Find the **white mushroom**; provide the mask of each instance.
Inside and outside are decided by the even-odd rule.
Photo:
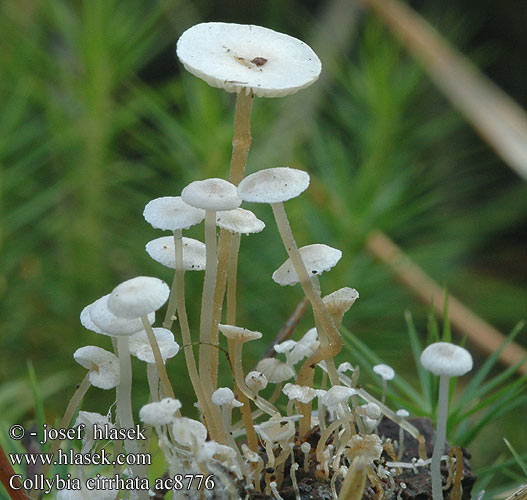
[[[421,363],[425,369],[440,377],[439,390],[439,407],[437,419],[437,426],[432,458],[431,468],[433,500],[443,500],[442,487],[442,481],[440,467],[440,461],[443,453],[446,440],[446,429],[448,414],[448,406],[449,384],[450,377],[460,376],[466,373],[472,369],[473,363],[472,357],[466,349],[447,342],[438,342],[428,346],[422,353],[420,359]]]
[[[185,417],[179,417],[181,418],[176,418],[172,426],[172,430],[174,438],[179,444],[195,449],[199,446],[205,443],[207,436],[207,429],[201,422]]]
[[[264,374],[269,382],[274,383],[280,383],[294,377],[296,374],[293,368],[285,363],[275,358],[264,358],[258,362],[256,369]]]
[[[387,381],[392,380],[395,375],[393,368],[388,365],[384,364],[378,364],[373,367],[373,371],[377,374],[382,378],[382,391],[381,402],[384,404],[386,396],[387,385]]]
[[[112,353],[96,346],[86,346],[80,348],[75,351],[73,356],[76,362],[89,370],[88,375],[90,383],[94,386],[105,390],[115,388],[119,383],[119,362],[117,357]]]
[[[404,430],[402,426],[399,426],[399,435],[398,452],[397,456],[398,460],[401,460],[404,450]],[[400,409],[396,411],[396,415],[402,418],[406,418],[410,415],[408,411],[404,409]]]
[[[169,268],[176,269],[175,244],[173,236],[165,236],[149,241],[146,245],[146,251],[152,259]],[[184,237],[182,238],[183,260],[184,271],[199,271],[204,270],[206,265],[205,250],[205,244],[196,239]]]
[[[182,200],[180,196],[167,196],[154,199],[147,203],[144,209],[143,215],[146,221],[150,223],[153,227],[158,229],[174,231],[188,228],[201,222],[205,216],[204,210],[189,205]]]
[[[159,401],[147,404],[142,407],[139,412],[139,417],[141,421],[148,425],[157,426],[172,424],[178,416],[178,413],[182,405],[179,400],[170,398],[165,398]]]
[[[141,331],[129,337],[129,345],[130,353],[142,361],[153,365],[156,362],[154,353],[146,332],[147,331]],[[175,342],[173,333],[171,331],[164,328],[153,328],[153,332],[160,352],[163,363],[168,359],[172,358],[178,353],[180,348],[177,342]]]
[[[286,250],[305,293],[312,305],[319,332],[321,346],[314,355],[305,362],[299,374],[298,384],[308,386],[312,385],[314,365],[323,360],[327,361],[329,377],[332,384],[338,384],[338,377],[333,359],[340,351],[342,347],[342,339],[316,288],[313,283],[300,254],[285,212],[283,202],[297,196],[309,186],[309,176],[306,172],[288,168],[280,167],[263,170],[250,175],[241,181],[238,187],[238,194],[243,200],[271,204],[276,223]],[[311,408],[306,406],[303,411],[304,417],[300,425],[300,433],[305,434],[308,430]]]
[[[323,244],[313,244],[299,248],[299,251],[309,276],[319,275],[335,266],[342,256],[342,251]],[[282,286],[289,285],[294,285],[299,282],[299,278],[290,259],[288,259],[274,272],[272,277],[274,281]]]
[[[244,234],[257,233],[262,231],[265,227],[265,223],[256,217],[254,213],[248,210],[240,208],[236,208],[232,210],[222,211],[217,212],[216,217],[216,222],[217,226],[233,233]]]
[[[350,308],[359,297],[359,293],[355,289],[348,287],[344,287],[333,292],[327,295],[322,299],[333,319],[337,328],[339,328],[342,322],[343,316]]]
[[[222,88],[229,92],[239,92],[243,89],[248,95],[251,91],[254,95],[262,97],[278,97],[288,95],[308,86],[318,78],[321,70],[320,60],[308,45],[290,36],[259,26],[215,22],[198,24],[186,30],[177,42],[177,55],[187,70],[214,87]]]

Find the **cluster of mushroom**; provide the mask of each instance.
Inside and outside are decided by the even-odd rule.
[[[230,179],[211,178],[192,182],[177,196],[167,196],[150,201],[144,208],[144,218],[155,228],[172,233],[146,243],[146,251],[155,261],[175,271],[171,287],[155,277],[137,277],[120,284],[111,292],[83,309],[80,323],[93,332],[111,337],[116,355],[93,345],[77,349],[74,359],[89,370],[63,419],[68,423],[78,402],[91,385],[104,389],[116,388],[116,427],[133,428],[130,354],[147,363],[146,373],[150,390],[149,400],[138,413],[141,421],[156,432],[159,446],[164,455],[169,474],[209,472],[218,478],[216,491],[201,491],[202,498],[250,498],[251,492],[259,492],[280,500],[280,487],[290,485],[297,500],[302,498],[298,478],[311,475],[329,484],[334,499],[360,498],[367,480],[382,498],[386,483],[396,488],[393,478],[403,466],[403,432],[398,443],[386,439],[376,431],[383,416],[391,419],[423,445],[421,434],[406,418],[409,414],[391,411],[385,404],[387,381],[394,377],[393,369],[383,364],[374,368],[384,381],[380,401],[358,385],[360,369],[347,362],[336,367],[335,358],[343,346],[339,331],[344,315],[358,298],[358,292],[349,286],[323,296],[319,276],[337,265],[343,252],[321,243],[298,248],[286,214],[284,203],[306,191],[311,179],[306,172],[286,167],[269,168],[245,176],[245,165],[251,140],[248,126],[253,96],[271,97],[289,95],[317,80],[321,67],[318,57],[305,43],[265,28],[221,23],[204,23],[188,29],[179,40],[177,52],[186,69],[214,86],[238,93]],[[275,356],[262,359],[252,372],[243,365],[243,344],[263,338],[261,333],[236,324],[236,278],[241,236],[262,231],[266,225],[250,211],[239,206],[244,202],[270,205],[288,258],[271,276],[281,286],[300,284],[312,307],[315,326],[297,341],[287,340],[274,346]],[[195,393],[201,420],[183,417],[166,369],[166,362],[181,350],[172,332],[175,320],[189,376]],[[199,329],[190,325],[185,304],[185,271],[204,271]],[[227,344],[234,388],[218,387],[218,348],[223,341]],[[438,435],[431,468],[437,470],[444,446],[444,423],[438,422]],[[204,222],[204,242],[183,236],[183,231]],[[167,303],[163,326],[154,329],[155,312]],[[127,452],[136,453],[141,448],[133,439],[123,442]],[[195,492],[173,491],[174,498],[196,498]],[[324,379],[320,387],[314,387],[314,370],[319,368]],[[440,498],[441,479],[434,478],[434,500]],[[146,473],[137,465],[126,473],[139,478]],[[135,491],[132,498],[147,499],[147,492]],[[434,366],[432,370],[444,376],[444,370]],[[225,323],[220,322],[225,301]],[[423,352],[423,364],[428,360],[427,351]],[[440,393],[444,400],[444,377]],[[272,393],[266,387],[275,383]],[[197,360],[192,345],[197,345]],[[425,465],[427,456],[419,457]]]

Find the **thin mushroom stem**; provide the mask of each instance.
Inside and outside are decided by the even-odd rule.
[[[199,371],[200,379],[204,398],[212,415],[213,421],[209,424],[217,429],[223,429],[222,443],[226,442],[225,432],[221,423],[221,413],[217,407],[211,403],[211,398],[213,391],[212,374],[211,359],[213,348],[211,343],[212,331],[212,315],[217,272],[217,252],[216,229],[216,211],[207,209],[205,219],[206,268],[204,280],[200,321]],[[220,422],[220,426],[216,426],[216,422]]]
[[[245,176],[245,167],[252,139],[250,128],[250,121],[253,98],[252,92],[246,93],[243,88],[237,95],[234,122],[234,131],[232,143],[233,148],[231,158],[229,181],[237,186]],[[227,279],[227,269],[237,265],[239,251],[239,247],[233,251],[231,241],[233,237],[232,233],[222,228],[220,232],[218,251],[217,278],[212,311],[213,311],[211,340],[211,344],[218,343],[218,324],[220,320]],[[212,391],[217,387],[218,355],[217,351],[212,351],[211,358]],[[228,324],[236,324],[232,322]]]
[[[176,266],[170,291],[169,302],[168,302],[166,314],[162,326],[167,329],[171,330],[174,320],[177,319],[175,313],[176,313],[177,305],[176,291],[177,287],[177,266]],[[179,237],[181,237],[181,230],[176,230],[173,232],[175,247],[179,232]],[[177,252],[177,250],[174,251]]]
[[[141,320],[148,337],[150,345],[152,349],[161,383],[165,396],[175,399],[175,395],[167,373],[157,341],[151,325],[146,316],[142,316]]]
[[[117,412],[120,427],[124,429],[130,429],[134,427],[132,412],[131,398],[132,374],[129,346],[129,340],[127,336],[119,336],[117,340],[120,366],[120,381],[117,402]],[[137,443],[133,440],[126,440],[125,445],[128,453],[138,453]]]
[[[227,277],[227,298],[226,319],[226,323],[232,325],[236,325],[236,293],[238,256],[241,240],[241,235],[238,233],[234,233],[231,240]]]
[[[280,416],[280,412],[270,403],[264,399],[256,395],[246,386],[243,373],[242,364],[242,342],[235,342],[234,349],[234,356],[232,361],[233,365],[233,370],[235,381],[237,386],[244,395],[255,403],[257,407],[272,417],[277,415]]]
[[[147,363],[147,379],[151,396],[151,402],[157,402],[160,400],[159,387],[159,381],[160,383],[159,375],[157,369],[156,364],[152,363]]]
[[[204,416],[205,421],[213,439],[223,444],[225,443],[225,435],[219,431],[216,423],[214,411],[210,409],[212,402],[207,400],[204,396],[192,348],[192,342],[186,309],[184,276],[182,234],[181,230],[176,230],[175,235],[176,269],[176,302],[183,344],[185,359],[189,376],[201,410]]]
[[[214,291],[211,343],[217,344],[219,340],[219,331],[218,326],[221,317],[226,287],[230,255],[231,242],[233,234],[229,231],[221,228],[218,242],[218,263],[215,292]],[[217,389],[218,359],[218,352],[214,350],[211,354],[211,369],[213,390]]]
[[[77,388],[69,402],[64,414],[59,425],[59,429],[68,428],[75,412],[79,404],[91,386],[89,379],[89,373],[88,371],[84,378]],[[53,441],[50,448],[50,456],[54,456],[60,447],[62,440],[58,439]],[[45,463],[40,471],[41,477],[45,477],[50,467],[50,464]],[[30,498],[35,491],[35,490],[30,491]]]
[[[304,369],[304,376],[306,379],[306,366],[313,365],[323,360],[327,362],[330,380],[333,385],[338,384],[338,375],[334,364],[333,359],[340,351],[342,347],[342,340],[340,334],[337,329],[320,296],[315,289],[303,262],[295,240],[282,202],[271,204],[276,223],[285,247],[290,259],[299,278],[300,283],[305,293],[312,305],[315,318],[319,321],[321,329],[318,332],[320,340],[321,346],[313,356],[309,358],[310,364],[305,363],[299,375],[299,385],[309,385],[302,382],[300,378]]]
[[[446,428],[448,413],[449,381],[450,377],[441,374],[439,384],[439,407],[438,412],[436,434],[432,456],[431,468],[433,500],[443,500],[442,485],[442,480],[440,466],[441,457],[444,450],[446,439]]]

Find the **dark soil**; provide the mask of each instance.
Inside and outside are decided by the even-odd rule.
[[[382,480],[385,493],[384,500],[396,500],[398,495],[405,500],[432,500],[430,472],[428,467],[416,467],[416,471],[409,469],[394,478],[396,487],[394,492],[387,497],[386,493],[390,490],[390,484],[388,480]],[[311,462],[309,473],[303,473],[304,456],[300,449],[300,441],[294,449],[296,462],[301,466],[296,474],[301,500],[333,500],[329,482],[322,482],[316,479],[314,472],[316,464]],[[462,500],[470,500],[472,488],[476,479],[470,468],[469,460],[471,456],[465,449],[461,449],[463,456],[463,477],[461,482],[462,494]],[[408,419],[424,436],[426,440],[427,456],[431,458],[435,432],[432,422],[425,418]],[[388,419],[384,418],[377,429],[380,436],[396,441],[399,437],[399,426]],[[285,463],[284,480],[278,491],[284,500],[295,500],[295,495],[289,475],[290,467],[290,459]],[[412,458],[418,457],[418,442],[405,431],[405,449],[401,462],[410,462]],[[376,500],[378,494],[368,481],[362,500]],[[250,500],[273,500],[274,497],[252,490],[248,492]],[[308,438],[313,454],[320,435],[318,428],[314,428]],[[444,465],[442,469],[443,485],[447,484],[448,470]],[[336,489],[339,493],[342,482],[339,477],[336,481]],[[388,460],[393,460],[384,452],[382,457]],[[448,444],[445,448],[445,454],[451,450]],[[446,498],[450,490],[446,490],[444,494]],[[262,457],[265,461],[265,456],[262,449]],[[266,487],[262,481],[262,490]]]

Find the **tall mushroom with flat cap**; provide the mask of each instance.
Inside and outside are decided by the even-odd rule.
[[[236,186],[223,179],[215,178],[210,178],[200,181],[195,181],[186,186],[181,193],[183,201],[191,206],[205,210],[205,228],[206,266],[203,290],[200,323],[199,371],[204,396],[208,403],[214,390],[213,382],[216,378],[217,366],[212,367],[212,349],[213,309],[217,272],[216,212],[221,211],[232,210],[240,206],[241,200],[237,194]],[[220,443],[225,444],[225,436],[214,436]],[[213,411],[218,410],[211,405],[209,406]],[[218,421],[219,411],[217,417],[213,420]]]
[[[299,374],[298,385],[311,386],[313,377],[313,366],[323,360],[326,360],[331,384],[338,384],[339,380],[333,359],[340,351],[342,347],[342,341],[339,333],[318,292],[312,282],[296,243],[285,211],[283,202],[298,196],[308,188],[310,179],[307,172],[286,167],[280,167],[261,170],[246,177],[238,186],[238,194],[242,200],[250,202],[267,203],[271,205],[278,229],[285,247],[303,290],[312,305],[321,345],[319,349],[306,361]],[[300,424],[300,432],[305,434],[309,428],[311,407],[304,406],[304,417]]]
[[[440,466],[441,457],[444,450],[446,439],[446,429],[448,414],[449,381],[451,377],[461,376],[471,370],[473,366],[472,356],[466,349],[447,342],[437,342],[426,347],[421,355],[420,360],[423,367],[435,375],[440,376],[439,389],[439,405],[436,428],[436,434],[433,451],[431,466],[432,488],[433,500],[443,500],[442,487],[442,482]]]

